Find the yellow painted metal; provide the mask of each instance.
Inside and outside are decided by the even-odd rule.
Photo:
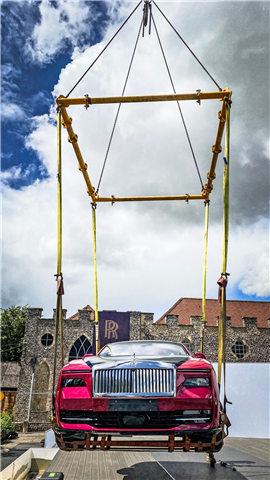
[[[69,116],[65,108],[66,107],[62,107],[62,112],[63,122],[64,126],[67,130],[69,137],[68,139],[70,143],[72,143],[73,148],[79,163],[79,169],[81,170],[85,180],[87,187],[87,192],[91,197],[94,203],[95,203],[95,194],[94,196],[95,189],[92,185],[89,176],[87,172],[87,165],[84,161],[78,144],[78,138],[75,134],[72,127],[72,120]]]
[[[154,95],[132,96],[101,97],[90,97],[87,95],[84,97],[70,98],[66,98],[62,95],[58,97],[56,101],[58,105],[62,105],[66,107],[73,105],[85,105],[87,108],[89,105],[100,104],[125,103],[150,102],[175,101],[181,101],[194,100],[199,102],[202,100],[208,100],[215,99],[222,100],[226,97],[230,97],[231,93],[229,89],[225,89],[217,92],[201,92],[199,89],[196,93],[173,94]]]
[[[57,187],[58,209],[58,218],[57,222],[58,226],[58,238],[57,243],[58,247],[57,268],[57,275],[60,276],[62,268],[62,182],[61,147],[61,109],[57,113],[57,181],[58,179]]]
[[[203,282],[202,303],[202,322],[201,343],[201,351],[203,354],[204,346],[204,334],[206,319],[206,276],[207,258],[208,238],[209,216],[209,202],[208,200],[205,204],[205,223],[204,244],[204,250],[203,271]]]
[[[207,184],[205,184],[203,193],[208,201],[209,196],[213,188],[213,181],[216,177],[215,171],[219,153],[222,151],[221,143],[222,141],[223,133],[226,120],[226,105],[224,100],[223,103],[222,108],[219,114],[219,121],[215,144],[214,144],[212,148],[212,158],[210,168],[210,170],[207,175],[207,180],[208,178]]]
[[[97,273],[97,269],[96,248],[96,206],[92,205],[92,216],[93,238],[93,244],[94,266],[94,283],[95,305],[95,327],[96,349],[96,354],[97,354],[100,348],[99,335],[99,330],[98,309],[98,292]]]
[[[225,109],[226,107],[226,122],[225,143],[224,162],[223,185],[223,247],[222,270],[222,275],[227,276],[228,243],[229,231],[229,163],[230,149],[229,151],[230,143],[230,102],[226,102]],[[222,294],[220,307],[219,324],[219,338],[218,361],[218,382],[220,385],[221,379],[222,361],[225,369],[226,357],[226,288],[222,288]]]
[[[97,203],[112,202],[110,203],[121,202],[130,202],[135,201],[133,202],[142,201],[168,201],[183,200],[187,202],[189,202],[189,200],[204,200],[203,194],[199,195],[192,195],[186,194],[186,195],[164,196],[151,196],[129,197],[117,197],[113,196],[109,197],[102,197],[96,196],[95,202],[96,201]]]
[[[183,200],[188,202],[190,200],[202,200],[207,201],[213,188],[213,181],[215,177],[215,171],[218,155],[221,150],[221,143],[226,117],[226,113],[225,98],[230,100],[232,92],[227,87],[224,90],[216,92],[206,92],[204,93],[199,90],[195,93],[139,96],[103,97],[95,97],[91,98],[87,95],[82,98],[65,98],[62,94],[56,99],[57,104],[62,106],[62,114],[64,126],[66,127],[69,135],[69,141],[73,147],[79,163],[79,168],[82,172],[87,186],[87,192],[91,197],[93,204],[108,202],[113,203],[118,202],[141,201],[166,201]],[[78,143],[78,138],[75,134],[71,125],[73,120],[68,116],[66,108],[71,105],[85,105],[86,109],[90,104],[113,103],[143,102],[164,101],[191,100],[196,100],[199,104],[202,99],[218,99],[223,101],[222,109],[219,113],[219,122],[215,145],[212,148],[213,154],[209,173],[207,175],[208,180],[201,194],[197,195],[191,195],[187,194],[183,195],[157,196],[123,197],[99,197],[91,183],[87,170],[87,165],[84,161]]]

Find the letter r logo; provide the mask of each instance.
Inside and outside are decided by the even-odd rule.
[[[118,339],[117,331],[118,327],[118,324],[112,320],[106,320],[105,325],[105,337],[109,339],[112,337],[113,338]]]

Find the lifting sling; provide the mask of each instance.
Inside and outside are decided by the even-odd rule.
[[[94,268],[94,286],[95,308],[95,341],[96,355],[100,349],[99,334],[98,310],[98,293],[97,274],[97,270],[96,249],[96,205],[92,204],[92,218],[93,240],[93,246]]]
[[[203,279],[202,300],[202,319],[201,340],[201,346],[200,350],[202,354],[204,350],[204,338],[206,319],[206,274],[207,258],[208,238],[209,216],[209,208],[210,202],[209,200],[205,202],[205,223],[204,244],[204,250],[203,271]]]
[[[58,202],[57,213],[57,225],[58,229],[57,248],[57,272],[56,276],[57,284],[57,297],[55,319],[55,332],[54,355],[53,378],[52,394],[53,400],[53,406],[54,404],[55,378],[56,377],[57,359],[58,335],[60,333],[61,366],[65,365],[64,364],[63,335],[63,325],[62,302],[62,295],[64,294],[62,268],[62,169],[61,146],[61,106],[57,112],[57,198]]]
[[[225,390],[226,370],[226,294],[227,278],[229,275],[227,271],[228,243],[229,229],[229,156],[230,152],[229,148],[230,136],[230,114],[231,102],[228,98],[226,101],[226,119],[224,163],[223,182],[223,245],[222,268],[222,273],[220,279],[218,280],[219,290],[219,303],[220,307],[219,322],[219,336],[218,359],[218,382],[221,387],[221,383],[222,363],[223,365],[224,393],[224,410],[226,414],[226,403],[228,403]]]

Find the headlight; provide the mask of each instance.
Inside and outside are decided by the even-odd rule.
[[[198,378],[190,377],[192,378],[188,378],[183,382],[183,386],[196,387],[205,387],[210,385],[210,379],[208,378],[200,377],[202,378]]]

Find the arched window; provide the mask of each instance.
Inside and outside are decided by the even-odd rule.
[[[188,339],[186,338],[180,342],[188,349],[190,353],[193,353],[194,351],[194,344]]]
[[[248,351],[248,346],[243,343],[243,342],[239,340],[237,341],[236,341],[234,345],[233,345],[231,349],[234,354],[240,359],[244,358],[245,355]]]
[[[34,389],[33,393],[32,406],[31,410],[34,411],[43,411],[43,412],[47,411],[47,405],[49,385],[50,371],[47,363],[43,361],[38,368],[35,374]]]
[[[86,354],[92,353],[92,347],[88,339],[83,335],[81,337],[76,340],[72,347],[70,351],[69,357],[69,361],[81,358]]]

